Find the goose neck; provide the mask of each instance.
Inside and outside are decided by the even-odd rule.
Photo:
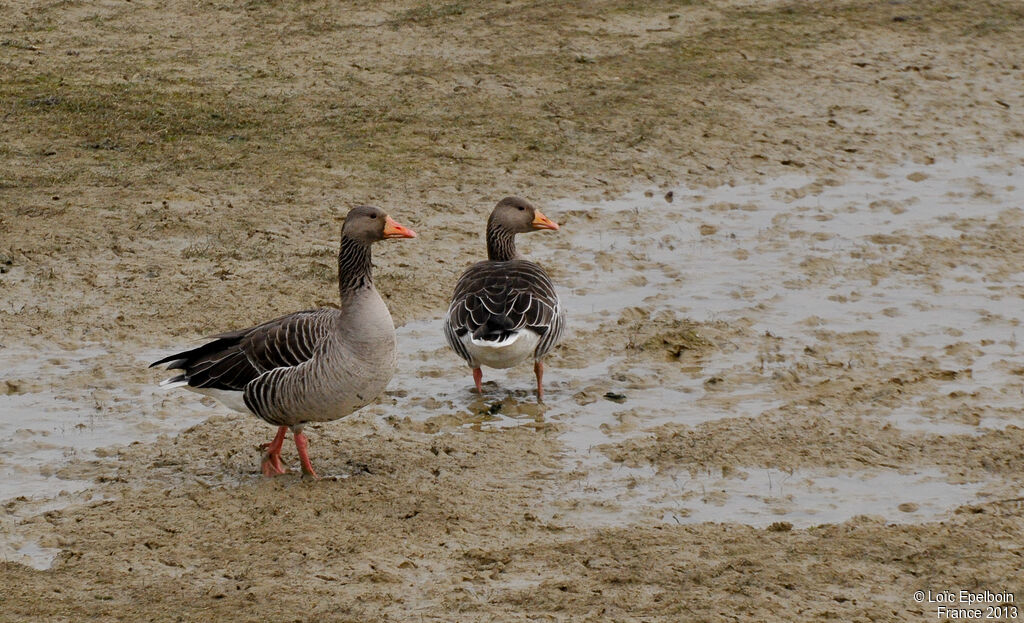
[[[342,300],[349,298],[362,290],[373,287],[372,274],[372,256],[369,244],[343,235],[338,258],[338,275],[340,296]]]
[[[492,261],[508,261],[519,257],[515,242],[515,233],[496,223],[490,222],[487,229],[487,237],[488,259]]]

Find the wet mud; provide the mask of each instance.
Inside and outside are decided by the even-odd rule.
[[[356,7],[324,27],[288,2],[247,7],[262,29],[231,7],[139,8],[143,26],[117,37],[128,16],[115,6],[54,8],[4,18],[14,101],[0,202],[0,504],[0,607],[6,620],[468,620],[926,620],[936,612],[913,598],[914,590],[981,589],[1022,594],[1019,535],[1024,521],[1024,369],[1017,340],[1024,289],[1024,127],[1019,119],[1021,42],[1005,27],[1020,10],[1008,5],[824,3],[813,17],[798,5],[722,2],[591,10],[573,5],[552,16],[542,7]],[[347,419],[306,428],[321,481],[303,481],[291,443],[282,456],[291,473],[269,480],[259,474],[260,449],[274,430],[187,391],[161,391],[148,362],[209,334],[335,300],[337,215],[362,202],[377,203],[419,232],[418,240],[375,248],[375,278],[398,324],[399,370],[382,398]],[[563,227],[521,237],[521,251],[548,269],[569,312],[569,332],[547,361],[544,404],[536,402],[532,366],[485,371],[483,396],[475,394],[469,369],[444,346],[440,323],[448,293],[462,268],[483,256],[482,225],[494,201],[511,192],[526,196]],[[146,144],[123,120],[150,128],[128,97],[119,117],[48,77],[96,58],[96,84],[119,84],[151,108],[199,105],[164,88],[173,73],[189,90],[206,75],[241,77],[256,99],[211,84],[206,108],[160,122],[184,135]],[[144,32],[176,15],[226,54],[191,67],[163,40],[148,44]],[[392,142],[365,152],[367,139],[333,124],[330,76],[343,74],[362,85],[343,110]],[[508,59],[482,53],[499,26],[537,42],[543,59],[510,44]],[[463,98],[466,146],[452,142],[442,96]],[[124,78],[109,70],[113,58],[135,49],[148,66]],[[564,89],[612,98],[618,104],[573,111]],[[110,142],[79,134],[91,110]],[[431,42],[458,25],[443,59]],[[224,111],[231,101],[257,121],[254,128]],[[316,55],[327,44],[346,50],[345,63]],[[402,71],[380,67],[381,45],[392,51]],[[271,24],[281,39],[242,43]],[[494,105],[500,93],[521,102],[516,110]],[[510,127],[522,134],[522,150],[505,141]],[[291,112],[293,131],[273,135]],[[511,87],[494,78],[518,71]]]

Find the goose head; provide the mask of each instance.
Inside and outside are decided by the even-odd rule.
[[[525,233],[538,230],[558,230],[560,226],[540,212],[533,204],[522,198],[511,196],[503,199],[496,205],[489,220],[489,227],[497,227],[513,233]]]
[[[414,238],[418,235],[411,229],[400,224],[395,221],[381,209],[373,206],[358,206],[349,211],[342,228],[343,236],[369,244],[386,239],[403,238]]]

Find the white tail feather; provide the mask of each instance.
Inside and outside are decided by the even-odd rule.
[[[501,348],[510,346],[518,340],[522,334],[522,331],[517,331],[510,334],[502,340],[488,340],[475,338],[471,338],[471,341],[474,345],[487,348]]]
[[[507,368],[517,364],[532,355],[539,341],[539,335],[530,329],[524,329],[501,341],[489,342],[491,341],[473,339],[469,333],[465,334],[462,339],[464,345],[474,365],[483,365],[494,368]]]

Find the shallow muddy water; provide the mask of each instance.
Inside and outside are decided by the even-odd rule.
[[[798,404],[814,391],[804,380],[829,367],[854,372],[868,368],[893,369],[896,376],[926,360],[937,380],[923,392],[905,395],[899,406],[859,407],[861,426],[940,435],[970,435],[1023,423],[1018,411],[1024,393],[1017,341],[1024,277],[1011,254],[990,253],[1005,229],[1024,225],[1024,168],[1020,151],[1010,158],[969,158],[867,173],[844,181],[792,177],[712,190],[676,189],[671,198],[640,193],[602,204],[554,203],[544,211],[564,224],[561,232],[522,237],[525,254],[550,268],[571,317],[564,353],[553,356],[547,367],[545,405],[536,405],[530,365],[507,371],[485,370],[485,396],[475,396],[469,371],[444,345],[438,316],[399,327],[400,367],[385,400],[364,410],[362,417],[435,423],[436,429],[555,425],[565,446],[563,468],[576,478],[538,513],[566,523],[607,526],[636,522],[740,522],[760,527],[782,521],[801,527],[872,513],[895,523],[931,520],[999,485],[991,476],[950,481],[944,471],[924,464],[856,470],[812,467],[787,470],[742,464],[724,472],[658,465],[627,466],[609,459],[602,446],[649,438],[666,425],[692,427],[726,418],[753,418]],[[59,505],[90,485],[55,476],[68,461],[109,455],[108,447],[175,433],[225,409],[184,391],[165,392],[154,386],[162,376],[144,365],[164,352],[118,353],[116,345],[68,350],[35,346],[0,348],[5,393],[0,396],[0,456],[6,475],[0,500],[24,496]],[[663,312],[694,322],[710,347],[661,359],[632,356],[624,327]],[[55,552],[12,535],[4,545],[5,556],[43,566]],[[963,415],[964,397],[979,408]],[[637,307],[644,313],[619,323]]]

